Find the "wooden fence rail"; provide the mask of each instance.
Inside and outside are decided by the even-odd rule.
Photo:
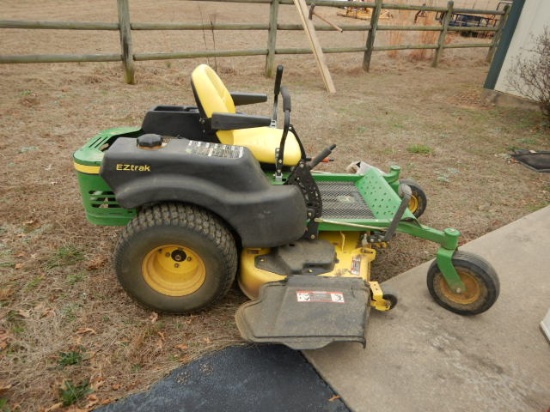
[[[279,23],[279,9],[281,5],[294,5],[293,0],[225,0],[225,2],[267,4],[270,8],[269,23],[218,23],[214,22],[206,24],[176,23],[130,23],[129,0],[117,0],[118,12],[118,23],[73,22],[0,20],[0,29],[36,29],[118,31],[120,35],[121,54],[38,55],[0,55],[0,64],[36,63],[91,62],[106,62],[121,61],[124,66],[126,83],[135,83],[134,66],[135,61],[219,57],[266,56],[265,75],[270,77],[275,73],[275,55],[296,54],[310,54],[313,50],[304,48],[277,48],[276,40],[278,31],[288,31],[303,30],[303,25]],[[376,51],[385,51],[427,49],[435,50],[432,66],[437,66],[444,49],[457,48],[488,47],[487,61],[491,61],[509,13],[508,5],[502,10],[483,10],[454,8],[454,1],[449,1],[446,7],[419,6],[385,3],[380,0],[369,2],[354,1],[306,0],[307,4],[311,5],[341,8],[348,7],[355,7],[363,9],[373,9],[369,24],[341,25],[343,31],[363,31],[368,33],[365,46],[322,48],[324,53],[363,53],[363,69],[368,72],[371,63],[372,53]],[[263,31],[268,31],[268,40],[265,48],[241,50],[187,51],[164,53],[133,53],[132,42],[132,31],[168,30]],[[411,25],[403,26],[379,24],[381,9],[426,12],[435,12],[441,15],[441,25]],[[440,33],[436,44],[412,44],[381,46],[375,45],[377,31],[431,31]],[[500,17],[496,27],[458,27],[450,25],[453,13],[458,14],[489,15]],[[445,40],[448,33],[462,31],[494,34],[490,42],[446,44]],[[316,31],[334,31],[332,27],[325,25],[314,25]],[[194,0],[204,2],[219,2],[219,0]]]

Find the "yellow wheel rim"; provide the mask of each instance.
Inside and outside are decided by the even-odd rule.
[[[150,251],[143,260],[142,269],[143,276],[147,284],[156,291],[164,295],[171,296],[182,296],[191,294],[198,290],[205,281],[206,273],[204,262],[200,256],[191,249],[177,245],[164,245]]]
[[[458,273],[465,286],[466,290],[461,293],[455,293],[451,290],[442,275],[439,280],[441,292],[446,299],[455,303],[462,305],[467,305],[476,302],[480,297],[482,293],[482,287],[477,278],[470,273],[458,270]]]
[[[414,213],[418,210],[419,206],[419,202],[417,197],[415,196],[411,196],[408,207],[411,212]]]

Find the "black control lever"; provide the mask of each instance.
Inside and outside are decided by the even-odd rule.
[[[276,127],[277,123],[278,100],[278,97],[280,92],[282,80],[283,70],[283,66],[279,65],[277,68],[275,82],[274,91],[274,95],[273,112],[271,124],[272,127]]]
[[[404,183],[400,183],[398,195],[402,196],[402,200],[399,207],[394,216],[382,240],[384,242],[389,242],[393,237],[396,231],[397,227],[409,205],[412,194],[412,190],[408,185]]]
[[[315,157],[308,163],[308,168],[312,169],[316,166],[332,153],[332,151],[336,148],[336,144],[332,144],[332,145],[324,149]]]
[[[284,124],[283,131],[278,151],[276,153],[276,175],[277,179],[282,179],[282,170],[284,163],[284,152],[286,140],[290,129],[291,98],[287,88],[283,86],[284,87],[280,87],[280,92],[283,98]]]

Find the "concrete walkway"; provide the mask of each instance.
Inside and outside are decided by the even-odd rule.
[[[462,317],[445,310],[432,301],[426,287],[426,274],[429,264],[422,265],[384,283],[399,295],[399,305],[392,311],[385,314],[372,311],[367,332],[367,349],[352,343],[334,344],[321,350],[305,352],[306,356],[325,380],[339,393],[350,408],[356,411],[429,412],[453,411],[546,412],[550,407],[550,345],[540,329],[540,323],[550,308],[550,206],[464,245],[461,249],[479,254],[491,262],[500,277],[501,293],[495,305],[486,313],[473,317]]]

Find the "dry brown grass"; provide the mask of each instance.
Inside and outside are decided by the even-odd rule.
[[[85,221],[70,154],[102,128],[139,124],[145,111],[155,104],[190,104],[193,100],[187,77],[198,61],[138,62],[136,86],[124,85],[119,64],[1,65],[0,83],[2,123],[0,131],[0,340],[0,401],[22,411],[44,410],[60,403],[59,391],[64,382],[88,382],[93,392],[77,404],[82,408],[92,408],[147,387],[170,370],[209,351],[241,343],[232,318],[236,308],[246,298],[236,289],[209,311],[191,316],[157,316],[132,302],[117,284],[110,257],[120,229],[91,226]],[[327,170],[342,171],[350,161],[361,159],[385,169],[395,162],[403,167],[405,175],[421,182],[430,201],[423,222],[436,227],[454,226],[461,229],[465,243],[550,203],[550,181],[548,175],[539,175],[509,161],[506,155],[514,147],[549,149],[549,136],[537,126],[541,116],[535,111],[496,108],[484,103],[480,91],[487,69],[480,50],[446,51],[440,69],[431,69],[428,63],[374,56],[371,74],[360,71],[361,55],[327,56],[338,94],[327,96],[311,56],[283,56],[277,60],[286,66],[285,82],[293,95],[293,120],[308,150],[314,153],[332,141],[339,145]],[[32,5],[38,18],[113,21],[113,1],[103,0],[92,10],[83,11],[73,3],[49,0],[39,6],[29,1],[9,1],[10,18],[22,18]],[[387,279],[432,257],[434,245],[399,235],[389,251],[382,253],[373,270],[379,279]],[[231,90],[270,91],[273,81],[262,78],[263,58],[218,59],[219,70]],[[167,9],[138,0],[132,3],[134,17],[142,21],[167,21],[187,12],[186,19],[200,18],[190,2],[166,1]],[[61,34],[66,49],[95,48],[99,53],[112,47],[111,36],[93,37],[52,33],[43,35],[44,49],[53,49]],[[41,44],[36,31],[17,31],[17,35],[3,32],[2,53],[26,52],[32,43]],[[161,33],[136,39],[136,47],[149,52],[187,42],[179,33]],[[203,4],[205,17],[216,12],[218,20],[241,21],[242,8]],[[322,36],[321,42],[329,46],[354,41],[364,45],[362,34]],[[230,34],[216,39],[218,48],[236,42],[243,48],[249,40]],[[306,42],[304,34],[298,33],[280,40],[296,46]],[[61,366],[62,360],[70,353],[82,355],[77,364]],[[416,144],[431,148],[430,154],[419,154],[409,149]],[[270,112],[269,103],[252,109],[263,114]],[[288,20],[296,18],[288,9]]]

